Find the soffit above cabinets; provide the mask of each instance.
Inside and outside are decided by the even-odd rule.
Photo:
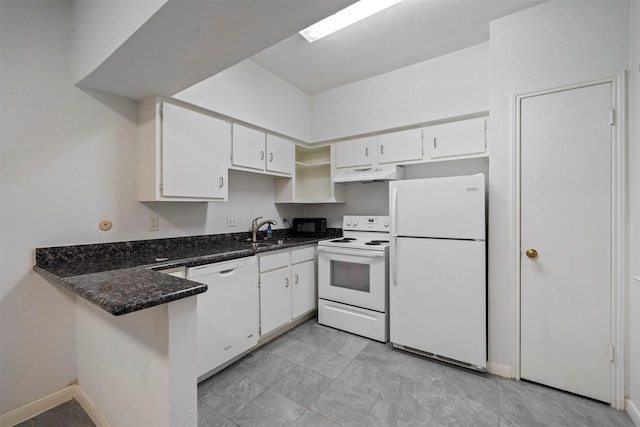
[[[308,94],[313,94],[378,75],[489,41],[489,22],[496,19],[542,3],[548,0],[406,0],[322,39],[310,44],[297,33],[255,55],[251,59],[259,65]]]
[[[137,100],[154,95],[170,96],[224,70],[349,5],[356,0],[327,0],[319,1],[297,0],[207,0],[169,0],[160,9],[94,70],[76,84],[81,88],[94,89]]]

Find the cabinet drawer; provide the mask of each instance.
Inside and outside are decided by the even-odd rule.
[[[287,251],[261,256],[259,259],[260,272],[262,272],[289,266],[289,252]]]
[[[310,246],[305,248],[297,249],[293,249],[291,252],[291,264],[294,264],[315,259],[315,246]]]

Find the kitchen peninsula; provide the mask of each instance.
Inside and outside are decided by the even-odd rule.
[[[36,248],[35,272],[81,297],[76,299],[76,331],[77,383],[102,418],[110,425],[144,425],[171,426],[197,425],[197,388],[196,361],[197,295],[207,290],[207,285],[160,273],[163,269],[194,266],[252,256],[258,253],[316,243],[318,238],[287,239],[285,235],[275,235],[272,244],[255,247],[247,240],[248,232],[175,238],[42,248]],[[125,411],[121,408],[136,408]]]

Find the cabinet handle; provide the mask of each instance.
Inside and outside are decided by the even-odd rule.
[[[365,156],[367,157],[369,156],[368,151],[369,151],[367,146],[365,149]]]
[[[225,178],[221,177],[219,179],[219,186],[221,189],[224,185],[224,179]]]
[[[384,153],[384,147],[382,144],[380,147],[380,154],[383,155]]]
[[[272,162],[273,160],[273,153],[269,153],[270,159],[269,161]]]
[[[293,283],[298,284],[299,280],[297,273],[295,276],[295,282]]]
[[[225,347],[224,346],[224,350],[229,350],[232,346],[233,345],[229,345]]]
[[[264,160],[265,156],[265,153],[262,149],[260,152],[261,158],[260,156],[260,160]]]
[[[288,288],[289,286],[289,278],[285,278],[285,283],[286,283],[285,287]]]
[[[433,147],[436,148],[437,148],[437,140],[434,136],[433,141]]]

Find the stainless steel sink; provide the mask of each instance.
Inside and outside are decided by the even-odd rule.
[[[283,240],[268,240],[270,241],[266,241],[252,242],[252,246],[254,250],[260,248],[264,247],[268,247],[285,244],[284,243],[286,242]]]

